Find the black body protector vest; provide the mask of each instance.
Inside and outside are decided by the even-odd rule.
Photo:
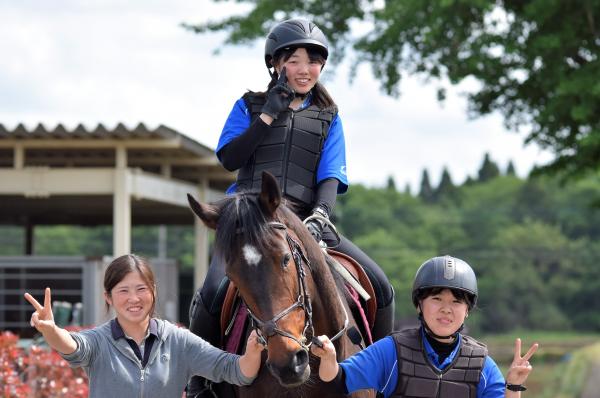
[[[470,337],[462,335],[461,346],[453,362],[443,370],[438,369],[430,363],[425,350],[419,328],[405,330],[391,334],[396,344],[398,363],[398,382],[393,397],[411,398],[415,397],[424,398],[475,398],[480,377],[487,354],[487,346]]]
[[[291,198],[305,206],[313,206],[316,190],[316,174],[323,145],[328,133],[330,125],[335,113],[331,111],[321,109],[314,105],[298,111],[288,110],[280,113],[278,118],[274,120],[266,136],[246,164],[238,171],[237,184],[240,190],[260,190],[261,186],[262,171],[268,171],[276,177],[284,195]],[[261,109],[266,101],[264,97],[250,92],[242,96],[250,112],[253,122],[261,113]]]

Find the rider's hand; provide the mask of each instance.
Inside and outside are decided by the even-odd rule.
[[[521,358],[521,341],[518,337],[515,341],[514,356],[513,360],[507,373],[506,380],[507,383],[515,385],[522,385],[527,379],[533,367],[530,365],[529,360],[531,358],[538,348],[538,344],[536,343],[531,346],[525,355]]]
[[[261,110],[261,112],[272,117],[273,119],[277,119],[280,112],[284,111],[288,108],[295,96],[294,90],[287,84],[287,78],[285,68],[284,66],[280,72],[280,76],[277,82],[277,84],[270,89],[267,94],[267,99]]]
[[[319,242],[322,240],[323,229],[323,225],[322,224],[319,220],[315,219],[310,219],[306,224],[306,226],[309,231],[316,241]]]
[[[30,322],[31,326],[36,328],[41,334],[51,331],[55,328],[55,324],[51,304],[51,292],[50,288],[46,288],[45,291],[44,304],[43,306],[32,296],[28,293],[24,294],[25,299],[32,304],[36,311],[32,314]]]

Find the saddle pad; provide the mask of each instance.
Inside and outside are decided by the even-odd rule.
[[[345,254],[328,248],[326,252],[336,260],[350,272],[371,297],[372,298],[365,303],[366,307],[365,312],[370,329],[372,329],[374,325],[377,308],[376,296],[372,285],[362,266],[352,258]]]

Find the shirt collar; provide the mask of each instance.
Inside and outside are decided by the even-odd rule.
[[[303,102],[299,108],[299,110],[300,110],[304,109],[308,107],[312,104],[312,100],[313,94],[311,90],[306,96],[306,97]]]
[[[456,345],[451,354],[446,357],[444,361],[440,365],[438,353],[436,353],[427,339],[425,335],[425,331],[423,327],[421,327],[421,337],[425,351],[432,364],[439,369],[442,370],[448,366],[454,359],[459,349],[460,349],[462,337],[460,333],[458,333],[458,340]]]
[[[124,331],[116,318],[111,321],[111,333],[114,340],[121,338],[125,338],[127,337]],[[151,318],[149,323],[149,327],[145,337],[146,338],[151,334],[158,338],[158,325],[156,319]]]

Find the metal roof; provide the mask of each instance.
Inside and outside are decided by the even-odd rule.
[[[141,122],[135,128],[131,129],[127,128],[123,123],[119,123],[114,129],[108,129],[101,123],[96,126],[96,128],[88,130],[83,124],[79,124],[74,130],[67,130],[62,124],[58,124],[54,129],[47,129],[44,125],[40,123],[33,130],[28,130],[23,124],[19,124],[12,130],[5,129],[4,125],[0,124],[0,140],[8,140],[12,139],[33,141],[38,140],[97,140],[104,141],[115,140],[116,142],[127,140],[171,140],[175,139],[179,140],[182,148],[200,157],[212,156],[214,153],[212,149],[175,130],[163,125],[159,125],[156,129],[150,130]]]

